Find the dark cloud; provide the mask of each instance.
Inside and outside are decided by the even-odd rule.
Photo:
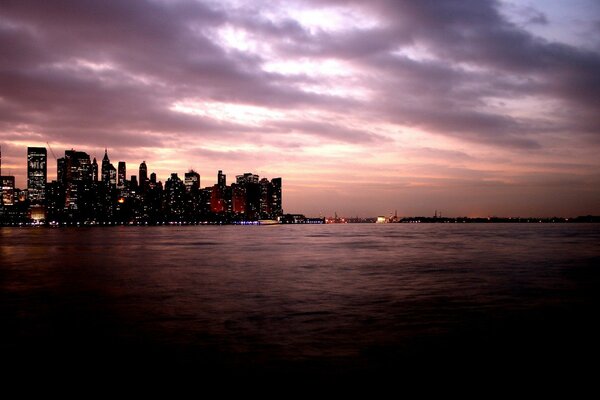
[[[206,3],[199,1],[95,1],[91,0],[53,1],[3,0],[0,4],[0,135],[9,160],[17,150],[9,142],[66,143],[83,148],[119,147],[118,156],[135,153],[135,149],[194,148],[198,157],[213,160],[227,158],[252,159],[246,152],[209,148],[205,141],[272,146],[284,152],[334,142],[364,147],[366,154],[378,146],[394,145],[394,132],[409,126],[466,144],[472,143],[510,152],[545,152],[556,143],[585,143],[596,147],[600,142],[600,53],[591,46],[583,47],[550,41],[533,35],[531,25],[553,26],[544,13],[530,7],[520,7],[520,19],[513,23],[502,11],[503,4],[493,0],[390,0],[358,1],[336,0],[302,1],[292,4],[297,8],[354,10],[340,28],[308,27],[284,9],[285,3],[262,2]],[[279,110],[285,117],[245,124],[241,119],[176,112],[172,106],[181,101],[241,104]],[[316,66],[314,71],[264,70],[264,63],[284,59],[291,62],[310,59]],[[472,159],[461,151],[432,149],[415,142],[422,155],[457,162],[468,162]],[[241,31],[256,49],[249,51],[224,44],[221,35]],[[339,73],[330,74],[319,63],[332,59],[341,61]],[[365,96],[342,96],[334,88],[364,90]],[[385,134],[374,128],[380,124],[393,127]],[[378,23],[360,25],[364,18]]]

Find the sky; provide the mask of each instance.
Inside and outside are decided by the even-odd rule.
[[[593,0],[486,1],[482,0],[264,1],[97,0],[51,1],[4,0],[0,4],[0,144],[2,148],[2,174],[15,174],[18,187],[26,188],[26,146],[50,146],[58,158],[71,147],[101,159],[107,147],[111,162],[127,161],[128,175],[134,175],[143,160],[162,182],[174,171],[181,175],[192,167],[201,174],[202,187],[214,184],[219,168],[228,175],[228,183],[244,172],[283,179],[283,211],[311,215],[376,216],[398,212],[399,216],[433,215],[436,210],[446,216],[571,216],[600,213],[600,2]],[[48,150],[48,180],[56,179],[56,163]]]

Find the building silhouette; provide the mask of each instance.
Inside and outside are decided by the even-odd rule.
[[[138,177],[139,175],[139,181],[138,183],[142,192],[146,192],[145,191],[148,185],[148,175],[147,171],[148,171],[145,161],[142,161],[142,162],[139,167],[139,172]]]
[[[125,161],[119,161],[118,165],[117,176],[117,188],[122,189],[125,187],[126,177],[126,165]]]
[[[183,181],[176,173],[172,173],[163,186],[153,171],[148,177],[148,167],[144,161],[140,164],[138,176],[133,175],[127,180],[126,161],[120,161],[117,169],[112,165],[106,148],[100,165],[88,153],[72,149],[64,151],[64,156],[56,159],[57,173],[55,180],[48,181],[47,170],[47,153],[44,147],[28,147],[27,152],[27,190],[16,189],[14,176],[4,176],[0,178],[1,202],[0,223],[37,221],[37,223],[68,224],[149,224],[178,223],[233,223],[255,221],[259,219],[276,219],[283,215],[281,204],[281,178],[269,180],[252,173],[246,173],[236,176],[236,182],[228,186],[226,176],[222,170],[218,171],[215,184],[202,188],[200,174],[193,170],[186,172]]]
[[[39,205],[43,204],[45,197],[47,174],[47,152],[45,147],[27,147],[27,182],[28,198],[32,205]]]

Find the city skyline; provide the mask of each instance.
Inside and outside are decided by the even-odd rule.
[[[202,187],[200,174],[192,169],[185,173],[182,180],[175,171],[162,183],[154,172],[148,173],[148,166],[144,160],[127,180],[126,161],[119,161],[116,168],[110,159],[106,148],[100,162],[85,152],[72,149],[64,151],[64,156],[58,157],[51,151],[56,163],[56,179],[47,180],[47,150],[42,147],[27,147],[27,189],[16,187],[14,176],[0,174],[0,222],[10,224],[32,223],[37,224],[119,224],[138,225],[172,223],[242,223],[263,221],[261,223],[287,223],[290,217],[295,224],[296,217],[283,215],[282,200],[282,177],[268,179],[253,173],[246,173],[235,176],[235,181],[228,185],[226,175],[218,169],[216,184]]]
[[[48,147],[48,181],[57,175],[51,152],[75,147],[101,162],[106,147],[114,160],[115,178],[120,183],[118,160],[127,160],[127,168],[145,161],[164,183],[174,171],[198,170],[205,185],[218,184],[214,170],[251,171],[261,176],[283,176],[286,184],[285,211],[316,215],[375,216],[397,211],[401,215],[431,215],[436,209],[453,216],[573,216],[600,213],[600,122],[598,115],[600,48],[598,25],[600,6],[591,0],[561,1],[501,1],[419,2],[404,1],[348,2],[307,0],[282,3],[232,1],[58,2],[20,1],[0,4],[0,50],[6,55],[0,67],[0,144],[2,148],[2,175],[15,175],[17,188],[27,188],[27,147]]]

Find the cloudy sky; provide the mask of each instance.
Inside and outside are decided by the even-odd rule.
[[[15,174],[18,186],[26,187],[26,147],[50,145],[59,158],[67,147],[85,151],[100,159],[106,146],[112,162],[126,161],[131,176],[143,159],[162,181],[173,171],[181,175],[192,167],[201,173],[203,187],[215,183],[217,169],[224,169],[230,183],[235,175],[250,171],[269,178],[282,176],[284,184],[284,211],[320,215],[382,215],[398,210],[399,215],[431,215],[436,208],[446,215],[561,215],[568,216],[600,212],[600,3],[594,0],[420,1],[385,0],[363,1],[322,0],[290,1],[113,1],[99,0],[49,1],[3,0],[0,4],[0,139],[3,174]],[[49,151],[49,179],[56,179],[56,165]]]

